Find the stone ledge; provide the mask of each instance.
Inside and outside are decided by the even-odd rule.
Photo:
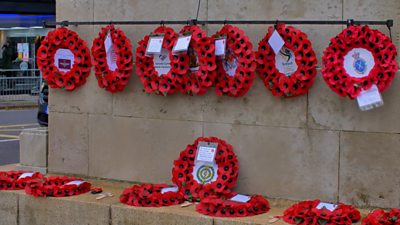
[[[269,224],[270,216],[282,215],[283,211],[293,202],[282,200],[270,200],[272,209],[268,213],[256,216],[241,218],[219,218],[206,216],[196,212],[194,205],[184,208],[176,206],[157,208],[141,208],[124,205],[119,202],[119,195],[123,189],[132,185],[131,183],[100,180],[89,180],[94,187],[102,187],[105,192],[110,192],[115,195],[101,200],[95,200],[96,196],[89,193],[77,196],[61,198],[36,198],[25,194],[24,191],[0,191],[0,225],[45,225],[49,224],[66,225],[110,225],[187,225],[197,224],[212,225],[264,225]],[[286,224],[282,221],[276,221],[273,225],[281,225]],[[362,211],[364,215],[368,212],[365,210]]]

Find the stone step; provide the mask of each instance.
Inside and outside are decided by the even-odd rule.
[[[105,192],[113,193],[114,197],[108,197],[101,200],[96,200],[97,196],[89,193],[77,196],[58,198],[42,198],[26,195],[24,191],[0,191],[0,225],[187,225],[264,225],[269,224],[270,218],[272,216],[282,215],[283,211],[294,202],[283,200],[270,200],[271,206],[271,210],[265,214],[243,218],[219,218],[206,216],[196,212],[194,205],[183,208],[179,206],[164,207],[158,208],[145,208],[128,206],[119,202],[119,196],[122,192],[124,188],[130,187],[133,183],[110,181],[104,180],[88,179],[92,184],[93,187],[102,187]],[[281,220],[272,224],[276,225],[286,224]],[[367,210],[361,210],[362,214],[366,216]]]

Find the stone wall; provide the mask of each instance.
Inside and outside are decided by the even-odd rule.
[[[400,151],[400,120],[397,115],[400,108],[400,78],[395,79],[390,89],[383,93],[385,106],[371,111],[361,112],[354,101],[339,97],[329,89],[322,79],[320,73],[308,95],[287,99],[273,97],[258,77],[246,96],[241,98],[217,97],[211,90],[203,97],[192,97],[181,94],[164,97],[143,93],[139,79],[133,75],[125,91],[117,94],[111,94],[99,88],[93,73],[89,78],[86,85],[71,93],[60,90],[50,90],[49,171],[144,182],[170,182],[172,163],[182,149],[199,136],[218,136],[232,144],[239,158],[240,168],[237,191],[245,193],[258,193],[277,198],[298,199],[320,198],[329,201],[342,201],[359,205],[392,207],[400,205],[400,183],[398,162]],[[198,19],[258,19],[339,20],[351,18],[363,20],[394,19],[393,40],[399,47],[400,5],[399,0],[304,0],[300,1],[280,0],[202,0]],[[189,19],[195,17],[198,0],[112,0],[57,0],[57,20],[81,21],[86,20],[134,20]],[[343,30],[342,26],[296,26],[308,34],[316,51],[320,66],[322,53],[330,38]],[[136,43],[155,28],[155,26],[120,26],[126,33],[136,49]],[[261,25],[240,25],[251,38],[254,47],[265,34],[267,26]],[[100,26],[70,27],[90,44],[100,30]],[[212,35],[221,26],[211,25],[205,28]],[[387,27],[375,27],[388,34]],[[181,26],[172,26],[178,30]]]

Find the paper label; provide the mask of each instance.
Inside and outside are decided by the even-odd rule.
[[[151,36],[148,41],[147,49],[146,50],[146,54],[150,55],[153,54],[160,54],[162,50],[162,47],[164,36]]]
[[[282,47],[278,54],[275,55],[275,65],[279,72],[285,74],[286,76],[290,76],[291,75],[296,71],[298,67],[295,60],[295,56],[292,50],[285,47]]]
[[[223,68],[228,75],[230,76],[234,76],[236,72],[236,70],[238,66],[238,59],[235,55],[232,49],[228,48],[225,53],[226,53],[222,63],[223,64]]]
[[[72,52],[68,49],[63,49],[61,48],[57,50],[54,56],[54,59],[55,65],[60,71],[65,72],[69,72],[73,66],[74,64],[74,56]]]
[[[169,52],[168,50],[163,48],[161,52],[161,54],[155,54],[153,57],[154,66],[159,76],[166,74],[170,71],[171,67],[170,62]]]
[[[360,78],[368,76],[370,72],[373,68],[375,65],[374,57],[370,51],[363,48],[354,48],[346,54],[344,58],[344,67],[347,73],[351,76],[356,78]]]
[[[324,208],[332,212],[333,211],[337,208],[337,205],[332,203],[322,202],[321,202],[315,207],[318,209],[322,209]]]
[[[117,69],[117,65],[116,60],[117,62],[117,56],[115,52],[115,50],[113,46],[112,39],[110,34],[109,32],[106,38],[104,43],[105,47],[107,64],[109,68],[109,70],[114,71]]]
[[[360,94],[357,98],[358,105],[361,110],[364,111],[369,110],[374,108],[379,107],[383,105],[383,100],[379,91],[379,90],[375,84],[373,84],[370,89],[366,90],[362,90]]]
[[[72,181],[65,184],[63,185],[74,185],[79,186],[84,183],[86,182],[84,181],[76,180],[78,181]]]
[[[223,56],[225,55],[226,45],[226,38],[219,38],[221,39],[216,39],[215,42],[215,55],[218,56]]]
[[[196,161],[209,162],[214,162],[215,156],[217,149],[218,145],[219,144],[215,143],[199,142],[196,156]]]
[[[275,29],[273,33],[270,37],[268,41],[269,44],[273,50],[276,56],[278,54],[281,49],[284,45],[285,42],[276,30]]]
[[[26,178],[31,177],[33,176],[34,172],[26,172],[28,173],[24,173],[20,175],[18,179]]]
[[[251,198],[250,196],[238,194],[236,195],[229,200],[234,201],[244,203],[248,202]]]
[[[162,188],[161,190],[161,194],[163,194],[169,192],[177,192],[179,190],[178,187],[174,186],[175,187],[170,187]]]
[[[187,36],[182,36],[178,37],[178,39],[175,44],[172,51],[173,53],[182,52],[186,52],[188,49],[191,38],[191,35],[185,35]]]
[[[218,166],[214,161],[213,163],[203,162],[200,161],[195,163],[192,174],[194,178],[197,182],[201,184],[205,184],[210,183],[217,180],[218,174]]]

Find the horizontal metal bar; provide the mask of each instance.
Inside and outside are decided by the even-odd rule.
[[[13,72],[18,71],[16,72],[21,71],[23,72],[28,71],[39,71],[39,69],[28,69],[24,70],[18,69],[0,69],[0,72],[9,72],[7,71]]]
[[[201,25],[210,24],[275,24],[279,23],[292,24],[317,25],[352,25],[350,24],[359,25],[385,25],[389,27],[393,27],[393,20],[371,21],[361,21],[351,19],[345,20],[325,20],[327,21],[319,20],[197,20],[194,19],[190,20],[170,20],[148,21],[72,21],[50,22],[44,22],[44,27],[53,27],[57,25],[64,26],[75,25],[73,26],[86,25],[107,25],[111,24],[122,25],[138,25],[177,24],[203,24]]]

